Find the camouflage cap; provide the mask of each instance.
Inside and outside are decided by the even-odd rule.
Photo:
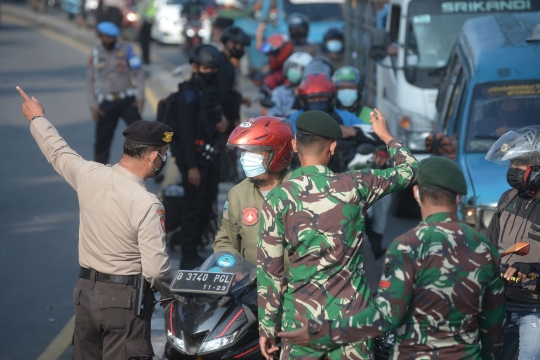
[[[338,123],[328,114],[324,112],[316,110],[310,110],[299,115],[296,121],[296,127],[299,133],[309,133],[332,139],[342,139],[342,132]]]
[[[436,189],[447,190],[459,194],[467,194],[467,187],[464,175],[463,173],[456,163],[446,157],[438,156],[433,156],[419,162],[417,181],[419,185],[429,188]]]

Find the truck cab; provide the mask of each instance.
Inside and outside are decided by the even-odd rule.
[[[532,125],[538,125],[538,115],[540,111],[540,68],[538,64],[538,55],[540,51],[540,13],[511,13],[486,16],[471,19],[465,22],[457,43],[451,53],[436,102],[436,132],[450,140],[453,149],[450,155],[463,171],[467,182],[468,193],[463,199],[460,214],[465,222],[479,229],[487,228],[494,213],[498,201],[503,192],[510,188],[506,180],[507,168],[485,160],[486,153],[497,139],[509,131]]]
[[[409,149],[416,152],[425,152],[424,138],[432,131],[436,112],[435,106],[441,75],[447,68],[449,56],[465,21],[474,17],[497,13],[540,11],[540,1],[519,0],[483,1],[405,0],[389,0],[387,7],[388,12],[385,29],[391,50],[376,66],[376,105],[387,118],[392,133],[404,141]]]

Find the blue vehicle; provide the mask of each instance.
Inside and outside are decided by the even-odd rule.
[[[331,28],[344,28],[343,8],[344,0],[329,0],[324,1],[310,0],[262,0],[262,7],[260,11],[256,11],[252,16],[235,20],[235,25],[241,27],[252,39],[251,46],[246,49],[246,55],[243,59],[242,70],[243,75],[247,75],[254,70],[260,70],[267,61],[266,56],[255,47],[255,37],[258,26],[262,22],[266,22],[266,27],[264,33],[264,38],[276,33],[288,34],[288,28],[286,22],[287,16],[293,13],[301,13],[306,15],[310,20],[310,27],[308,37],[309,41],[315,44],[322,44],[324,33]],[[250,0],[248,4],[248,8],[253,8],[254,3],[258,0]],[[275,8],[271,9],[274,4]]]
[[[510,13],[478,17],[465,22],[459,38],[449,59],[445,75],[441,84],[436,103],[437,113],[435,126],[438,133],[443,133],[447,142],[453,144],[452,156],[464,173],[467,183],[468,193],[463,199],[460,214],[466,223],[478,229],[484,229],[488,227],[499,199],[503,192],[510,188],[506,180],[507,168],[485,160],[486,153],[498,138],[508,131],[539,124],[538,115],[540,111],[540,67],[538,61],[540,54],[540,12]]]

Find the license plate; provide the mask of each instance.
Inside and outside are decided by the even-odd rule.
[[[178,270],[170,286],[170,290],[173,292],[196,293],[203,293],[224,295],[227,294],[233,282],[235,275],[234,273],[195,271]]]

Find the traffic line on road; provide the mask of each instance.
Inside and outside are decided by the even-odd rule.
[[[71,343],[74,329],[75,317],[74,314],[71,318],[45,350],[36,360],[57,360]]]

